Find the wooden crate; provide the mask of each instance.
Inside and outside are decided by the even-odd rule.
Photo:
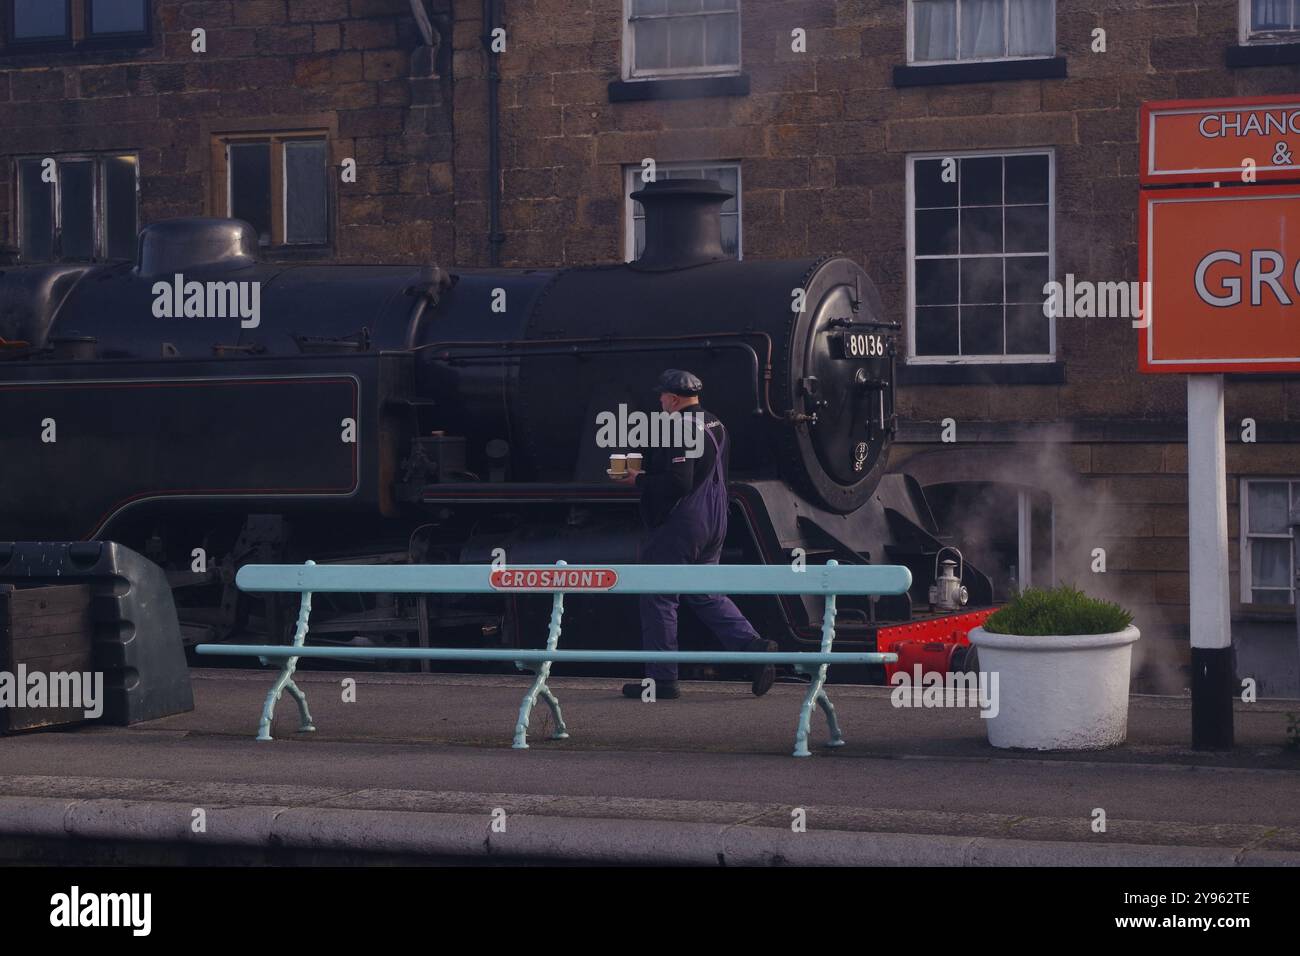
[[[0,669],[12,687],[18,679],[20,665],[25,665],[26,672],[93,674],[93,621],[91,611],[91,587],[83,584],[16,589],[10,585],[0,585]],[[0,734],[84,722],[85,708],[17,707],[3,706],[8,702],[0,698]],[[23,688],[17,688],[19,702],[23,701]],[[91,691],[91,687],[83,687],[83,696]]]

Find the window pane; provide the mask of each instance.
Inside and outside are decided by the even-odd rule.
[[[91,0],[91,32],[97,34],[134,33],[144,33],[147,29],[145,17],[145,0]]]
[[[702,66],[704,62],[704,24],[702,18],[692,17],[667,21],[669,25],[669,68],[685,68]]]
[[[734,16],[725,16],[704,18],[705,40],[705,64],[709,66],[723,66],[739,64],[739,42],[738,19]]]
[[[14,0],[14,19],[15,39],[22,40],[66,37],[69,32],[67,9],[64,0]]]
[[[1013,155],[1005,158],[1005,173],[1006,203],[1011,204],[1046,204],[1049,200],[1049,164],[1048,157],[1044,155]]]
[[[666,12],[666,0],[633,0],[632,11],[632,16],[643,16],[649,14],[660,14]]]
[[[133,156],[108,157],[105,163],[105,211],[106,257],[114,259],[135,259],[138,231],[137,194],[137,164]]]
[[[957,59],[957,33],[956,0],[917,0],[912,6],[913,14],[913,59],[917,61]]]
[[[732,193],[733,197],[724,203],[721,210],[724,216],[728,214],[737,212],[737,205],[739,193],[739,187],[738,183],[739,171],[738,167],[704,169],[701,173],[701,178],[715,180],[725,189]]]
[[[272,241],[270,143],[256,143],[252,144],[230,144],[228,148],[230,174],[230,214],[232,218],[243,220],[251,224],[258,231],[260,245],[269,245]]]
[[[976,208],[962,208],[961,215],[960,248],[963,254],[999,253],[1003,251],[1003,207],[978,207]]]
[[[1249,482],[1248,490],[1249,533],[1288,533],[1288,484],[1280,482]]]
[[[926,259],[916,261],[915,301],[917,305],[949,305],[958,303],[959,273],[959,261],[955,259]]]
[[[688,13],[697,12],[702,9],[702,4],[701,0],[666,0],[666,11],[669,13]]]
[[[1006,288],[1007,301],[1017,303],[1032,303],[1040,308],[1046,299],[1042,289],[1048,283],[1049,261],[1048,256],[1038,256],[1009,257],[1005,260]]]
[[[1005,25],[1004,0],[961,0],[961,58],[999,57],[1005,55]]]
[[[286,170],[286,243],[324,244],[328,239],[326,145],[324,141],[288,142],[284,144]]]
[[[958,310],[955,306],[942,308],[916,308],[916,346],[918,356],[950,356],[958,354]]]
[[[958,184],[955,180],[951,182],[945,182],[943,176],[943,161],[938,159],[916,161],[914,168],[915,208],[955,207],[958,203]]]
[[[962,206],[981,205],[995,205],[1003,203],[1003,161],[1001,156],[991,157],[965,158],[960,161],[959,177],[961,202]]]
[[[1268,30],[1286,30],[1292,27],[1291,12],[1291,3],[1287,0],[1253,0],[1252,7],[1252,29],[1261,31]]]
[[[23,259],[39,261],[52,259],[54,223],[53,210],[54,185],[42,181],[42,166],[40,160],[21,160],[19,173],[21,194],[20,251]]]
[[[722,217],[722,245],[724,253],[737,258],[739,250],[739,236],[740,220],[739,216],[733,215]]]
[[[1049,248],[1049,206],[1007,206],[1005,214],[1006,252],[1046,252]]]
[[[1006,311],[1006,350],[1008,354],[1031,355],[1045,355],[1051,352],[1050,321],[1044,314],[1041,303],[1008,305]],[[1011,263],[1020,260],[1008,260],[1008,268]]]
[[[1055,54],[1054,32],[1055,0],[1011,0],[1008,15],[1008,54],[1012,56],[1028,56],[1032,55],[1049,56]]]
[[[1003,306],[963,306],[961,310],[961,355],[1000,355],[1004,353],[1003,327]]]
[[[61,256],[66,259],[92,259],[95,253],[94,163],[89,162],[59,163],[59,186],[61,226]]]
[[[664,18],[637,22],[635,29],[635,52],[636,66],[638,70],[658,70],[668,67],[668,31],[670,22]]]
[[[1291,555],[1291,544],[1290,540],[1274,539],[1255,539],[1250,542],[1251,550],[1252,587],[1273,587],[1286,588],[1290,587],[1291,571],[1290,561]]]
[[[935,255],[954,254],[958,252],[958,209],[948,210],[921,210],[916,213],[915,237],[916,255]]]
[[[961,276],[961,303],[966,304],[1001,304],[1004,300],[1003,277],[1003,259],[999,257],[989,258],[961,259]]]

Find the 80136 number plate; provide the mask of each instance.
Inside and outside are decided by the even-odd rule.
[[[887,344],[884,336],[872,333],[853,333],[843,332],[836,336],[834,351],[836,357],[848,359],[868,359],[882,357],[886,355]]]

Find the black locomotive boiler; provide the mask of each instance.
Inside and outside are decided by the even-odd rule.
[[[239,220],[166,220],[143,229],[136,262],[16,266],[0,270],[0,540],[114,540],[145,554],[168,572],[188,641],[285,640],[295,609],[286,601],[240,594],[233,583],[238,566],[252,562],[487,563],[500,548],[512,564],[633,562],[640,530],[633,492],[606,480],[607,454],[596,440],[600,413],[657,408],[649,387],[663,367],[690,368],[706,382],[705,403],[732,431],[731,522],[724,562],[899,563],[914,573],[911,595],[841,601],[840,646],[874,648],[881,627],[911,621],[926,603],[940,540],[920,487],[907,476],[883,474],[895,423],[897,324],[886,320],[873,281],[845,257],[739,262],[722,254],[719,211],[729,194],[708,180],[652,183],[634,195],[646,209],[646,251],[636,262],[578,268],[493,270],[405,266],[288,265],[260,262],[255,231]],[[546,599],[478,597],[360,598],[321,595],[313,619],[313,640],[434,645],[472,640],[522,647],[541,643]],[[618,597],[573,598],[565,621],[567,646],[634,646],[639,642],[634,603]],[[792,649],[817,639],[821,611],[810,597],[741,602],[760,631]],[[991,602],[990,582],[969,566],[964,575],[972,606]],[[700,639],[683,615],[683,646]]]

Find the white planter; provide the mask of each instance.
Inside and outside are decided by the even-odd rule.
[[[993,747],[1041,750],[1096,750],[1118,745],[1126,738],[1131,648],[1141,635],[1136,627],[1130,626],[1121,632],[1099,635],[1069,636],[1021,636],[990,633],[979,627],[970,632],[970,642],[978,648],[979,669],[988,675],[998,674],[997,715],[986,719],[988,739]]]

